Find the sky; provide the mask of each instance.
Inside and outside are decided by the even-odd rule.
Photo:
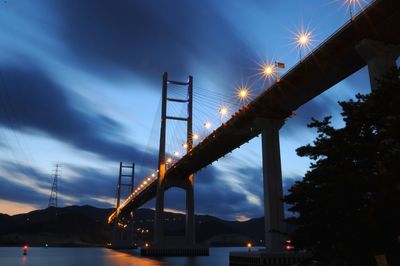
[[[119,161],[136,164],[136,183],[157,169],[159,138],[162,72],[167,71],[171,79],[184,81],[192,74],[194,82],[194,130],[202,139],[230,117],[220,117],[217,109],[227,105],[230,115],[243,103],[235,99],[236,89],[241,86],[249,87],[252,99],[268,87],[273,81],[264,79],[260,74],[260,64],[277,61],[284,62],[287,67],[280,72],[281,76],[350,19],[349,9],[344,0],[205,0],[201,1],[125,0],[118,1],[90,0],[50,1],[0,0],[0,213],[15,214],[47,207],[56,163],[62,164],[59,182],[59,206],[90,204],[99,207],[114,207]],[[256,138],[196,174],[195,179],[195,213],[214,215],[227,220],[242,220],[263,216],[261,152],[260,138]],[[280,132],[280,137],[283,183],[285,191],[296,181],[303,177],[310,165],[310,160],[296,156],[296,148],[312,142],[317,133],[306,126],[313,117],[320,119],[331,114],[334,126],[343,126],[337,102],[353,98],[356,93],[368,93],[370,89],[367,69],[363,68],[297,110],[295,116],[287,120]],[[185,133],[181,125],[169,123],[167,133],[167,153],[184,152],[181,148]],[[165,208],[183,212],[185,199],[182,189],[173,188],[167,191]],[[311,44],[306,50],[296,46],[296,34],[302,30],[311,32]],[[371,1],[363,1],[354,7],[355,14]],[[182,114],[182,106],[175,106],[168,109],[177,115]],[[212,123],[212,129],[203,129],[204,122]],[[143,207],[155,208],[153,199]],[[182,90],[171,88],[172,92],[182,96]]]

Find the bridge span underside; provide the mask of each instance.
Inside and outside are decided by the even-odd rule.
[[[223,156],[244,144],[261,133],[261,129],[257,127],[255,121],[260,118],[283,120],[291,116],[293,111],[360,69],[367,65],[365,58],[361,57],[357,47],[364,40],[374,40],[385,44],[400,45],[400,28],[398,23],[400,15],[400,0],[378,0],[351,21],[342,27],[310,54],[284,75],[279,82],[274,84],[250,103],[239,110],[227,122],[222,125],[191,150],[170,168],[165,172],[166,188],[169,188],[168,180],[185,178],[211,164]],[[144,204],[156,196],[157,182],[153,183],[133,197],[119,211],[119,215],[124,215]]]

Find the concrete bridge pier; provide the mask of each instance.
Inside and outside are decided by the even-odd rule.
[[[188,178],[184,178],[180,180],[163,180],[163,182],[159,184],[157,191],[156,202],[156,207],[154,235],[155,240],[152,246],[145,247],[141,249],[141,255],[146,256],[209,256],[209,251],[208,247],[198,246],[195,243],[195,225],[194,202],[194,176],[190,175]],[[180,187],[186,191],[186,230],[184,236],[165,236],[164,231],[164,220],[163,216],[164,210],[164,190],[171,187]]]
[[[117,249],[130,249],[135,248],[134,243],[133,245],[134,237],[134,228],[133,223],[129,223],[123,226],[119,226],[117,225],[112,228],[112,235],[111,244],[110,248]]]
[[[286,230],[284,220],[284,210],[282,198],[283,196],[282,180],[280,152],[279,133],[279,129],[283,126],[284,122],[282,120],[264,119],[257,119],[256,124],[261,129],[262,141],[263,182],[264,194],[265,235],[265,245],[267,251],[276,252],[284,251],[284,244],[285,238],[278,232],[285,232]]]
[[[383,74],[389,71],[391,68],[396,67],[396,61],[400,54],[400,45],[396,45],[384,43],[376,40],[364,39],[356,47],[356,49],[359,54],[367,64],[369,73],[371,88],[372,91],[378,89],[378,84],[377,79],[381,78]]]
[[[187,245],[191,245],[191,246],[195,245],[195,223],[194,202],[194,175],[190,175],[187,181],[186,192],[186,217],[185,238]]]
[[[186,179],[179,181],[174,181],[174,184],[167,184],[163,178],[157,189],[156,202],[155,218],[154,237],[154,245],[161,247],[164,246],[169,246],[178,244],[184,246],[195,246],[195,224],[194,201],[194,177],[195,176],[191,175]],[[185,190],[186,194],[186,209],[185,234],[184,239],[180,239],[174,238],[174,241],[165,237],[164,230],[164,193],[167,186],[170,187],[179,187]]]
[[[156,198],[155,218],[154,221],[154,245],[162,245],[164,241],[164,226],[163,222],[164,218],[163,216],[164,210],[164,182],[163,178],[159,178],[157,189]]]
[[[279,131],[284,124],[284,120],[277,120],[271,119],[259,118],[255,121],[255,125],[261,130],[262,142],[263,176],[264,199],[265,231],[265,249],[256,250],[251,252],[231,252],[229,258],[231,266],[268,265],[293,265],[302,261],[309,257],[308,253],[289,252],[285,251],[285,236],[281,233],[286,233],[286,228],[284,220],[284,213],[282,179],[280,154]]]

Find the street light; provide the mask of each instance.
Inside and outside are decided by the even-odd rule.
[[[274,64],[264,64],[262,70],[262,75],[267,78],[272,78],[275,74],[276,82],[279,82],[279,69],[283,69],[285,68],[285,64],[284,63],[275,61]]]
[[[210,122],[206,122],[205,124],[204,122],[204,128],[209,129],[210,129],[212,125],[211,124]]]
[[[353,20],[353,9],[354,3],[357,1],[353,0],[346,0],[347,3],[349,7],[350,17],[351,20]]]
[[[246,100],[250,95],[250,92],[248,88],[244,86],[243,87],[239,87],[237,90],[237,94],[236,92],[238,99],[244,101],[242,100]]]
[[[275,68],[273,64],[264,64],[262,68],[262,72],[263,76],[269,78],[273,76],[275,69],[273,68]]]
[[[309,48],[310,45],[312,41],[312,37],[311,32],[302,30],[301,32],[296,35],[296,39],[297,47],[299,47],[299,50],[300,60],[302,59],[301,50],[302,49]]]
[[[220,115],[220,122],[223,123],[223,117],[225,117],[228,113],[228,107],[224,106],[221,106],[218,111]]]
[[[350,19],[353,20],[353,16],[354,8],[356,4],[360,6],[361,6],[361,2],[365,2],[365,0],[345,0],[345,2],[348,6],[350,14]]]
[[[221,116],[224,116],[228,114],[228,108],[224,106],[222,106],[221,108],[220,106],[219,112]]]
[[[301,33],[299,36],[298,34],[297,41],[300,47],[303,47],[307,45],[309,41],[309,34],[305,33]]]

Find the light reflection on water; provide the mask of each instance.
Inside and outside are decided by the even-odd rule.
[[[80,265],[110,266],[187,266],[194,266],[229,265],[229,251],[247,250],[243,247],[229,248],[210,248],[210,256],[194,257],[173,257],[151,258],[141,257],[138,250],[132,251],[118,251],[102,248],[47,248],[33,247],[29,248],[27,257],[22,255],[22,248],[14,247],[0,247],[0,266],[71,266]]]

